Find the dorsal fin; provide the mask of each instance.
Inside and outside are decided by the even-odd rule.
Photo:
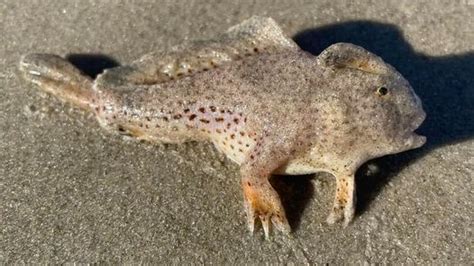
[[[298,48],[291,38],[286,37],[283,32],[276,22],[272,18],[258,17],[255,16],[229,29],[224,33],[213,39],[209,40],[191,42],[176,46],[167,52],[160,52],[148,54],[144,56],[130,65],[114,68],[107,70],[97,78],[97,86],[108,86],[112,85],[117,86],[128,84],[146,85],[156,84],[177,79],[214,68],[226,63],[246,57],[261,53],[273,53],[284,50],[293,50]]]

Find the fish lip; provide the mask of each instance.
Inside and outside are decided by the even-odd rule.
[[[406,136],[406,146],[410,149],[414,149],[418,148],[422,146],[426,143],[427,138],[425,136],[419,135],[413,131],[419,128],[426,118],[426,113],[422,110],[416,118],[413,123],[412,126],[408,132]]]
[[[427,139],[425,136],[419,135],[413,132],[410,136],[409,141],[410,145],[409,143],[410,148],[415,149],[415,148],[419,148],[425,144]]]
[[[419,128],[422,124],[426,118],[426,113],[423,111],[421,111],[417,117],[415,119],[412,124],[411,129],[410,127],[410,132],[412,132]]]

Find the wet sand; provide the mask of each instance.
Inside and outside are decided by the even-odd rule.
[[[255,1],[239,4],[235,1],[160,1],[123,2],[115,1],[4,1],[0,2],[1,47],[0,58],[0,262],[135,262],[240,264],[271,263],[370,263],[467,264],[473,261],[473,243],[474,103],[474,3],[470,1],[414,1],[364,2],[352,5],[345,1]],[[419,131],[428,137],[428,144],[421,149],[372,161],[362,167],[358,174],[358,212],[353,223],[346,229],[324,223],[332,202],[334,180],[327,174],[292,177],[275,177],[274,184],[284,199],[294,232],[290,237],[273,235],[270,241],[265,241],[261,230],[250,237],[245,224],[237,167],[207,143],[191,143],[183,145],[152,145],[124,139],[104,132],[92,117],[39,92],[18,77],[17,65],[21,55],[33,52],[45,52],[64,55],[92,76],[104,68],[129,62],[148,52],[167,49],[185,40],[209,38],[252,15],[272,16],[303,49],[316,54],[332,43],[342,41],[356,43],[381,56],[396,67],[412,84],[424,103],[428,118]]]

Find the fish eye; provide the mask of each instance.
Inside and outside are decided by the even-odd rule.
[[[389,91],[386,87],[382,86],[378,88],[377,91],[376,91],[379,96],[383,96],[387,95]]]

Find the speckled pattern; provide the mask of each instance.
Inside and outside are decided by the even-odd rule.
[[[153,142],[180,143],[196,140],[211,140],[217,148],[240,166],[245,207],[249,229],[253,233],[255,220],[259,219],[268,238],[271,224],[280,231],[289,232],[290,228],[280,198],[269,182],[270,176],[275,173],[299,175],[324,171],[336,176],[336,194],[333,207],[327,220],[330,225],[343,217],[345,226],[352,220],[355,210],[355,172],[361,164],[372,158],[420,147],[426,139],[412,132],[419,127],[426,116],[420,101],[407,81],[392,67],[376,56],[360,47],[345,43],[333,44],[316,57],[299,49],[293,41],[285,36],[272,18],[253,17],[232,28],[215,40],[203,41],[172,49],[172,54],[148,55],[134,64],[106,71],[93,83],[65,60],[55,55],[33,54],[23,57],[19,67],[26,78],[44,90],[94,113],[103,127],[122,134]]]
[[[72,1],[40,0],[24,1],[0,0],[0,153],[0,260],[2,264],[112,263],[252,265],[259,264],[310,265],[379,264],[414,265],[470,265],[473,260],[474,174],[474,51],[474,6],[467,1],[378,1],[364,0],[353,2],[339,0],[251,1],[221,1],[203,0],[181,1]],[[272,233],[270,241],[266,241],[257,221],[255,235],[248,234],[242,200],[238,165],[230,160],[209,142],[189,142],[181,144],[155,144],[113,134],[102,128],[93,114],[61,102],[22,79],[18,71],[18,62],[23,55],[33,53],[58,54],[95,79],[104,69],[122,65],[136,65],[133,61],[148,53],[167,54],[177,45],[194,40],[214,38],[253,15],[272,17],[298,46],[316,56],[332,44],[340,42],[353,43],[377,55],[394,67],[408,80],[422,101],[427,117],[417,132],[427,137],[427,143],[419,149],[371,160],[360,167],[356,175],[357,211],[351,224],[342,230],[341,225],[327,226],[326,221],[336,187],[334,176],[324,173],[299,176],[273,176],[270,181],[280,196],[292,229],[291,235]]]

